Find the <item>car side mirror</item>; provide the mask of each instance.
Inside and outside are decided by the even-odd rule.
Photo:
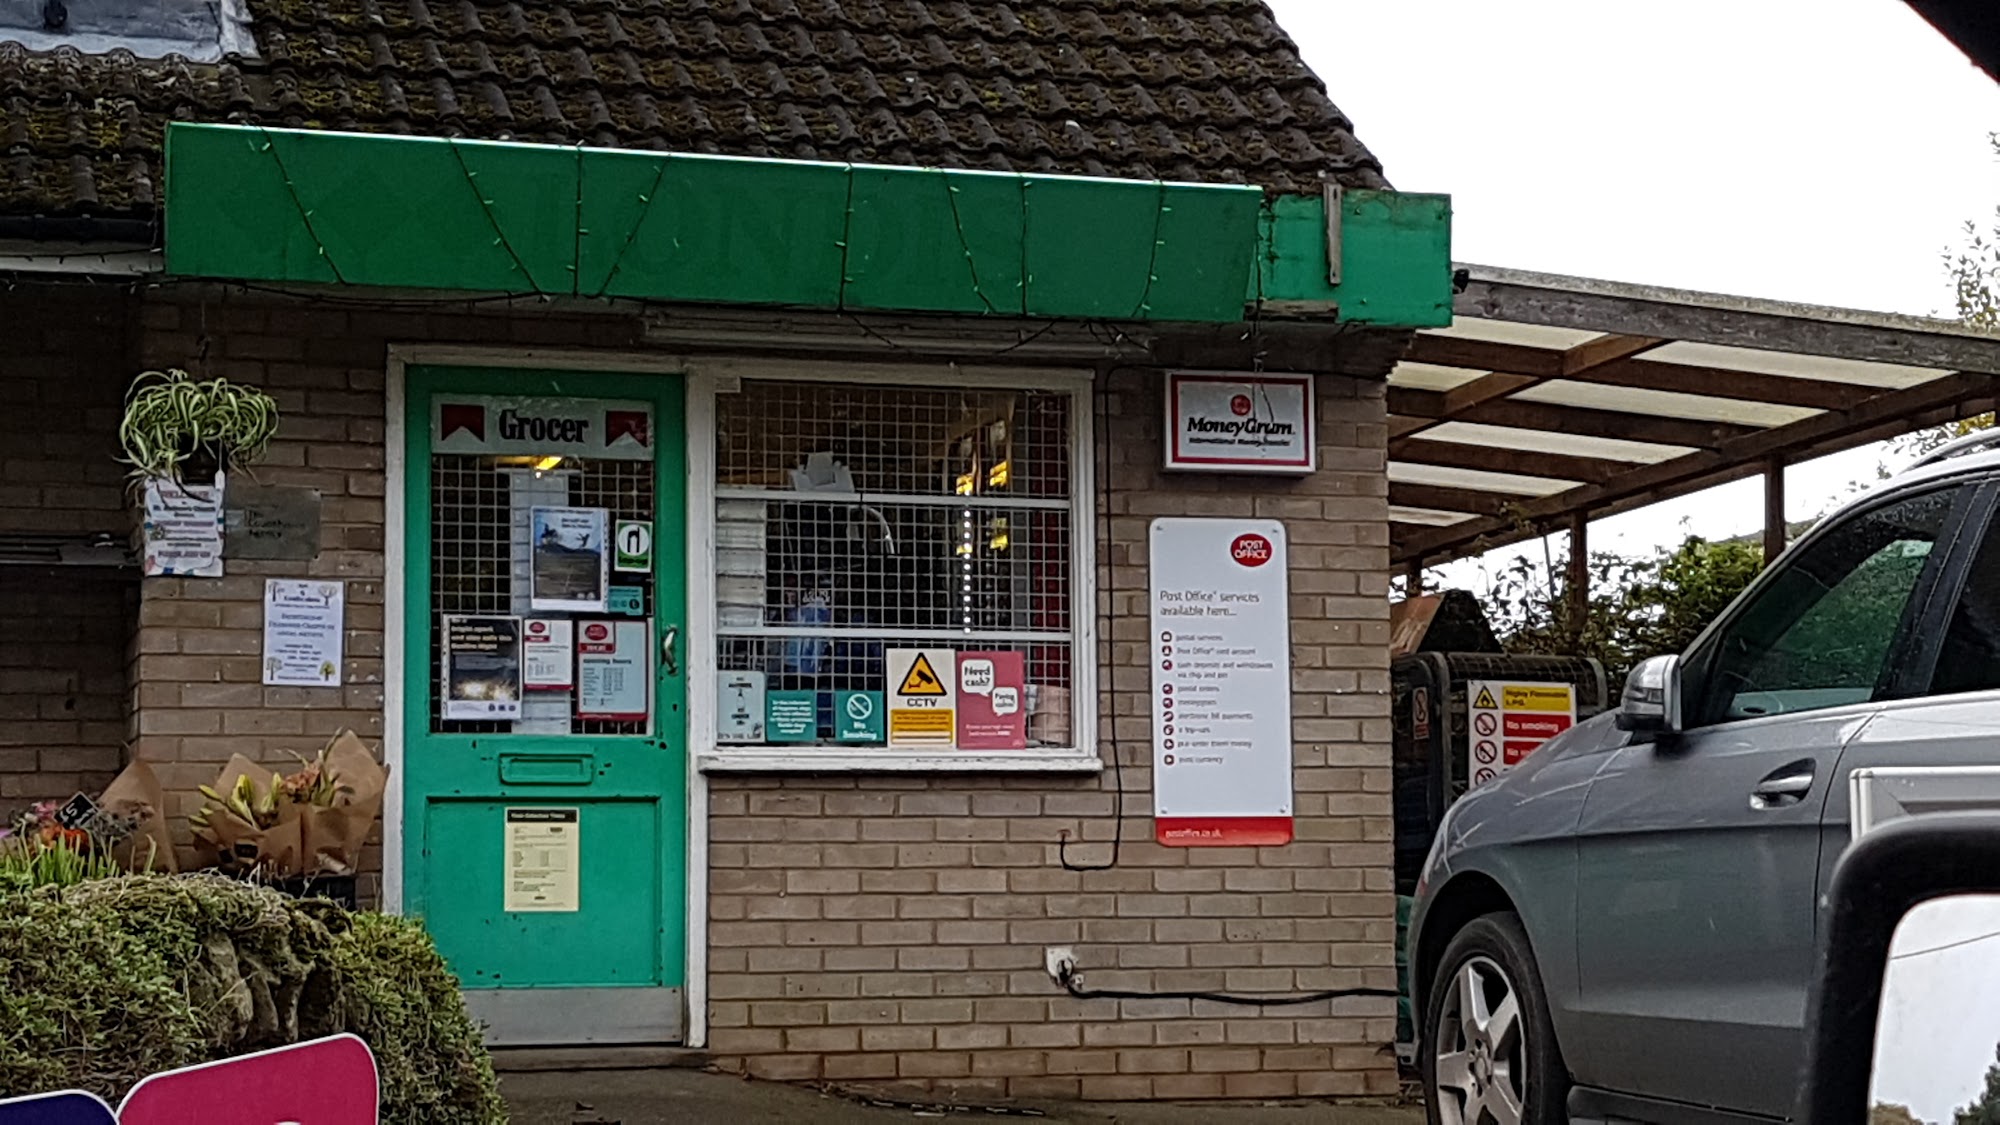
[[[2000,1096],[1995,1084],[1993,1032],[1990,1002],[1984,999],[1980,943],[1994,935],[1993,918],[2000,901],[2000,816],[1990,812],[1938,812],[1900,818],[1858,837],[1837,863],[1822,917],[1816,978],[1807,1011],[1805,1063],[1792,1120],[1811,1123],[1983,1120]],[[1970,963],[1954,964],[1948,959],[1967,946]],[[1950,1110],[1967,1100],[1974,1104],[1955,1115]]]
[[[1666,733],[1678,730],[1680,725],[1679,672],[1679,656],[1667,655],[1650,658],[1639,663],[1628,676],[1615,722],[1619,729],[1635,733]]]

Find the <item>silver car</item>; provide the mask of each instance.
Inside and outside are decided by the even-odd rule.
[[[2000,436],[1989,432],[1951,444],[1828,518],[1769,567],[1683,655],[1652,658],[1633,671],[1619,709],[1574,728],[1501,777],[1469,792],[1447,812],[1424,866],[1411,923],[1411,997],[1431,1121],[1454,1125],[1579,1121],[1734,1122],[1783,1119],[1796,1091],[1821,898],[1850,833],[1848,776],[1859,767],[2000,764]]]

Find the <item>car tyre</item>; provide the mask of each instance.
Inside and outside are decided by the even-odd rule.
[[[1442,957],[1427,1000],[1421,1063],[1430,1125],[1564,1125],[1570,1080],[1557,1044],[1540,975],[1525,932],[1517,915],[1497,912],[1474,919],[1452,938]]]

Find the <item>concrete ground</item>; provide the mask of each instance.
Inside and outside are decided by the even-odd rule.
[[[753,1081],[691,1069],[504,1072],[501,1083],[516,1125],[865,1125],[942,1120],[1047,1122],[1051,1125],[1423,1125],[1421,1108],[1332,1106],[1322,1103],[1191,1103],[1177,1104],[1081,1103],[1047,1104],[998,1110],[895,1107],[869,1104],[795,1085]]]

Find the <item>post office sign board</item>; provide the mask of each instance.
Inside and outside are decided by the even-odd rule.
[[[1173,372],[1168,375],[1165,397],[1165,469],[1187,471],[1308,475],[1316,469],[1316,440],[1314,384],[1310,375]]]
[[[1150,630],[1147,653],[1151,664],[1156,840],[1166,846],[1269,846],[1289,843],[1293,835],[1292,723],[1286,535],[1283,523],[1275,520],[1164,518],[1153,521],[1150,533]]]

